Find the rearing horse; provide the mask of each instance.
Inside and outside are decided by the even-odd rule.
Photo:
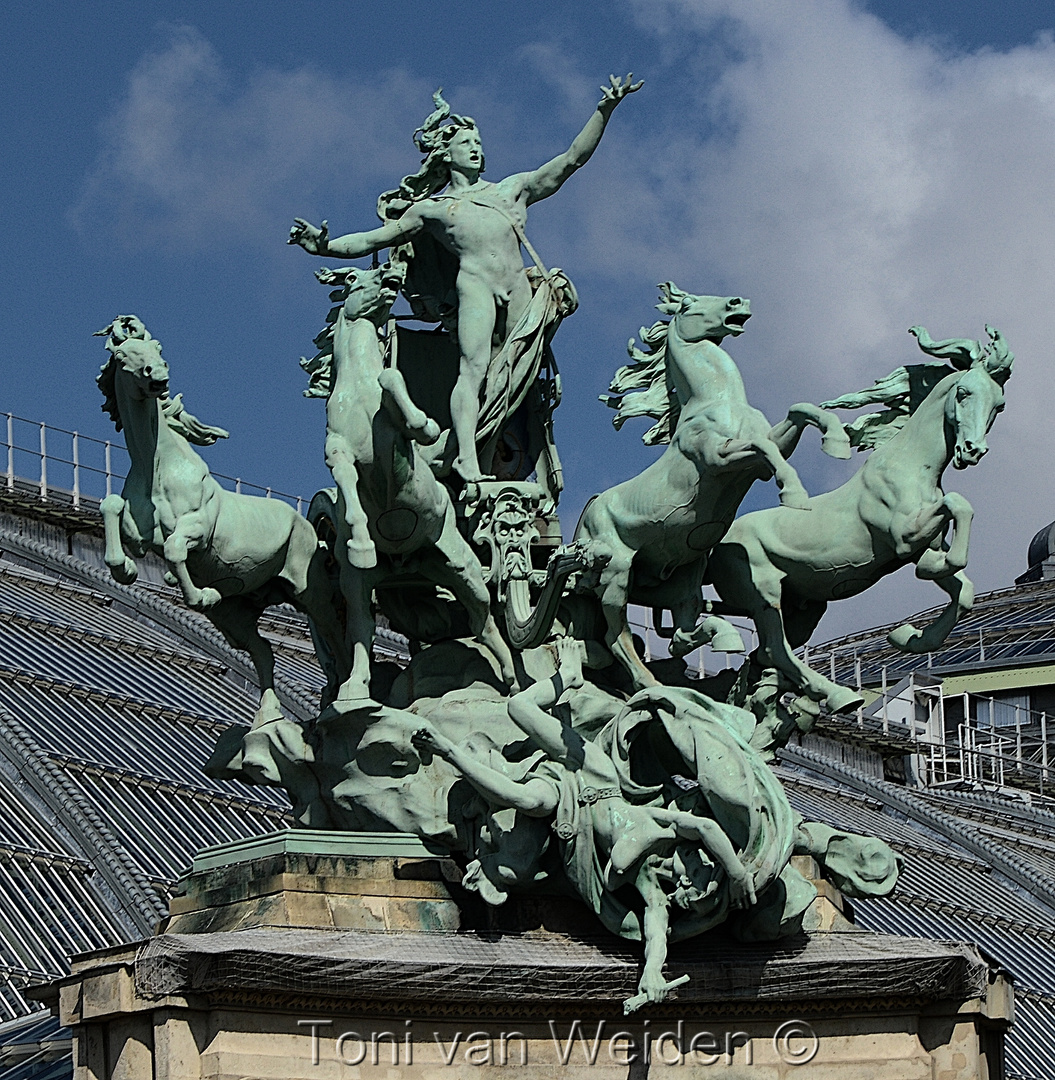
[[[932,580],[952,598],[940,615],[921,631],[907,623],[890,632],[890,643],[907,652],[920,653],[935,650],[973,603],[974,588],[965,574],[973,509],[962,495],[941,490],[941,476],[950,463],[959,470],[978,463],[987,451],[986,435],[1004,404],[1003,386],[1010,375],[1014,358],[999,332],[987,326],[990,341],[986,345],[963,338],[934,343],[922,327],[911,328],[923,352],[952,362],[955,369],[936,382],[933,363],[900,368],[868,391],[827,403],[831,407],[855,408],[872,402],[888,405],[886,413],[869,414],[850,429],[863,449],[881,442],[855,475],[838,489],[809,499],[809,516],[772,507],[738,518],[712,553],[707,575],[724,603],[720,611],[750,615],[757,627],[761,662],[784,673],[800,691],[836,712],[854,708],[863,701],[855,691],[835,684],[806,665],[791,650],[807,642],[830,601],[856,595],[903,565],[914,563],[917,578]],[[911,412],[916,381],[933,386],[922,402]],[[954,526],[951,541],[944,542],[949,525]]]
[[[312,386],[327,388],[326,460],[337,485],[336,506],[326,512],[336,529],[341,589],[347,605],[347,649],[352,659],[351,673],[338,692],[338,702],[369,698],[370,660],[375,623],[371,603],[373,590],[396,570],[412,562],[414,571],[435,585],[449,589],[468,612],[470,629],[497,659],[503,678],[511,685],[516,679],[511,655],[490,611],[491,601],[480,562],[458,530],[451,494],[436,478],[419,446],[435,443],[441,433],[437,424],[412,402],[401,372],[384,366],[384,343],[380,334],[401,282],[400,272],[386,266],[376,269],[319,270],[316,275],[322,283],[344,286],[333,297],[342,300],[332,328],[332,351],[301,364],[313,373]],[[328,340],[328,331],[315,340]]]
[[[598,495],[587,505],[575,534],[601,571],[592,588],[599,595],[607,626],[606,643],[640,689],[658,683],[634,649],[626,614],[630,601],[672,611],[671,652],[681,656],[710,641],[721,651],[744,651],[738,632],[726,620],[703,615],[702,581],[709,551],[725,535],[744,496],[756,479],[775,477],[783,506],[805,509],[810,501],[794,469],[786,462],[807,424],[821,428],[823,450],[834,457],[849,458],[850,442],[838,418],[812,404],[793,405],[786,420],[775,426],[748,403],[742,378],[732,358],[719,346],[724,338],[741,334],[750,315],[750,302],[740,297],[724,298],[687,294],[669,282],[660,286],[663,298],[657,309],[673,317],[641,333],[651,353],[629,348],[635,363],[620,369],[611,386],[616,395],[606,400],[617,409],[616,428],[629,416],[648,415],[660,421],[645,437],[646,443],[670,441],[662,456],[640,474]],[[805,519],[814,515],[788,509],[787,514]]]
[[[257,631],[257,621],[267,606],[288,602],[310,616],[330,650],[340,679],[348,669],[342,633],[332,602],[332,591],[314,530],[302,516],[282,501],[231,493],[220,486],[190,444],[210,445],[227,432],[201,424],[183,408],[180,396],[168,399],[169,371],[158,343],[136,316],[120,316],[102,331],[110,357],[96,380],[106,399],[103,408],[125,434],[131,466],[120,495],[111,493],[101,504],[105,533],[105,560],[115,580],[131,584],[139,573],[133,558],[151,551],[163,557],[188,606],[205,614],[232,646],[248,651],[255,667],[262,695],[256,722],[282,716],[274,689],[274,657],[270,644]]]

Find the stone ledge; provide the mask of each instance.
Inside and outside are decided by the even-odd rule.
[[[134,961],[137,993],[145,998],[226,991],[283,993],[385,1000],[517,1002],[620,1001],[634,992],[640,968],[640,947],[609,937],[576,940],[562,936],[486,936],[443,932],[375,933],[364,931],[273,930],[264,928],[226,934],[165,934],[144,942]],[[921,1001],[986,999],[991,967],[972,947],[961,944],[844,931],[801,936],[774,944],[742,944],[711,935],[673,948],[668,969],[692,978],[677,996],[680,1004],[800,999],[909,998]]]

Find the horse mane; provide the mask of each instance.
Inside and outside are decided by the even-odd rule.
[[[845,426],[851,445],[862,451],[874,448],[888,441],[902,429],[909,418],[938,383],[956,369],[942,362],[924,362],[897,368],[865,390],[845,395],[821,404],[824,409],[857,409],[876,404],[884,406],[882,411],[865,414]]]
[[[308,388],[303,391],[303,396],[311,398],[328,398],[332,392],[334,379],[333,357],[334,341],[334,327],[347,293],[347,288],[333,290],[330,294],[330,299],[334,304],[327,313],[324,329],[312,340],[318,351],[312,358],[301,357],[299,363],[301,367],[309,376]]]
[[[110,355],[108,359],[102,366],[96,382],[104,398],[102,410],[110,416],[117,432],[123,431],[123,424],[118,407],[115,384],[118,363],[116,354],[121,344],[130,339],[149,341],[155,340],[142,322],[134,315],[116,317],[113,322],[92,336],[106,336],[105,346]],[[224,429],[204,424],[186,410],[182,401],[182,393],[172,398],[168,397],[161,399],[162,414],[169,428],[195,445],[208,446],[214,444],[219,438],[229,438],[229,433]]]
[[[935,342],[924,327],[914,326],[908,330],[916,338],[921,351],[939,360],[899,367],[869,388],[822,403],[821,408],[854,410],[876,404],[884,406],[882,411],[863,415],[845,428],[853,446],[862,451],[875,448],[894,437],[937,385],[947,376],[984,362],[991,376],[1002,384],[1009,375],[1013,358],[1000,332],[987,325],[986,330],[990,340],[984,344],[974,339],[950,339]]]
[[[637,348],[634,338],[629,339],[627,349],[632,363],[619,367],[612,379],[608,393],[598,399],[617,411],[612,424],[619,431],[628,418],[647,416],[657,421],[641,438],[649,446],[669,443],[678,423],[681,407],[667,371],[666,350],[669,321],[658,321],[650,327],[640,327],[639,334],[645,350]],[[663,314],[674,315],[682,298],[687,295],[670,281],[659,284],[662,300],[656,306]]]

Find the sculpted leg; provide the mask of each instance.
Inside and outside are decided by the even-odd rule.
[[[808,424],[817,427],[822,433],[822,451],[837,459],[849,459],[851,455],[851,444],[843,424],[835,414],[810,403],[798,403],[789,409],[787,419],[771,430],[770,436],[784,458],[789,457],[796,447],[803,431]]]
[[[236,598],[225,598],[208,611],[208,617],[232,647],[248,652],[257,674],[261,695],[260,704],[252,725],[255,729],[270,720],[281,719],[282,713],[277,696],[274,691],[274,673],[275,661],[271,645],[258,631],[257,624],[263,608]]]
[[[974,603],[974,585],[961,570],[953,574],[936,579],[935,583],[951,596],[950,602],[932,623],[920,630],[910,624],[899,626],[888,635],[888,642],[906,652],[917,654],[933,651],[939,647],[965,612],[970,611]]]
[[[164,556],[173,572],[182,591],[185,603],[194,610],[204,611],[220,602],[221,594],[215,589],[210,587],[200,588],[194,584],[187,569],[186,562],[190,548],[197,545],[202,537],[202,529],[196,515],[188,514],[178,520],[176,529],[164,542]]]
[[[474,635],[489,649],[498,662],[503,680],[510,686],[516,686],[516,676],[512,655],[498,628],[490,608],[491,600],[478,559],[456,528],[453,506],[448,506],[441,535],[436,544],[441,558],[427,572],[433,581],[449,588],[466,609]]]
[[[437,422],[416,406],[411,398],[402,374],[396,369],[389,368],[382,371],[378,380],[384,392],[382,403],[410,438],[422,445],[431,445],[437,441],[441,433]]]
[[[115,493],[106,497],[99,506],[103,518],[105,539],[105,561],[114,579],[123,584],[132,584],[139,574],[136,564],[124,551],[121,536],[121,520],[126,503],[122,497]]]
[[[809,496],[801,482],[796,471],[786,460],[771,440],[763,439],[756,443],[758,451],[765,459],[774,472],[774,476],[779,492],[780,505],[792,508],[809,510]]]
[[[460,355],[458,378],[451,396],[452,423],[459,451],[453,467],[467,482],[485,479],[478,462],[476,442],[480,405],[480,394],[490,361],[496,314],[494,295],[485,284],[465,274],[460,274],[458,280],[458,336]]]
[[[674,626],[669,648],[672,656],[680,658],[709,643],[717,651],[735,653],[745,652],[743,642],[738,630],[726,620],[714,615],[703,615],[704,610],[701,591],[704,561],[700,559],[698,576],[692,583],[692,588],[681,603],[671,607],[671,613]],[[662,623],[662,611],[653,611],[653,623],[658,628]]]
[[[349,532],[346,548],[350,564],[360,569],[370,569],[376,566],[377,560],[376,548],[370,535],[367,516],[361,504],[358,491],[359,476],[353,460],[345,453],[329,455],[328,463],[339,492],[339,511]]]
[[[370,576],[366,571],[347,564],[341,561],[340,585],[347,609],[346,621],[345,655],[350,662],[350,673],[338,691],[336,700],[340,702],[369,699],[370,669],[375,623],[371,605],[372,585]]]
[[[659,685],[659,680],[645,667],[634,646],[631,632],[627,619],[627,606],[629,598],[629,580],[634,554],[630,549],[621,548],[609,559],[600,576],[600,599],[607,626],[605,640],[609,649],[630,675],[636,689]]]

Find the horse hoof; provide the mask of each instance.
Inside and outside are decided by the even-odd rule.
[[[377,557],[376,548],[372,542],[358,542],[354,540],[348,540],[346,546],[349,562],[354,568],[366,570],[375,568],[377,564]]]
[[[910,653],[918,653],[926,650],[921,648],[922,634],[918,629],[911,624],[903,624],[890,632],[887,636],[887,641],[896,648],[902,651]]]
[[[861,707],[864,703],[864,698],[853,689],[836,685],[828,695],[825,703],[831,711],[836,713],[853,711]]]
[[[719,652],[743,654],[746,650],[741,635],[732,625],[727,629],[720,629],[710,643],[712,650]]]
[[[441,429],[439,425],[433,418],[429,417],[426,421],[415,433],[415,439],[419,444],[427,446],[435,444],[439,440],[441,433]]]
[[[826,436],[821,439],[821,450],[827,455],[839,460],[849,460],[852,455],[851,443],[847,435],[839,436]]]
[[[137,580],[138,574],[138,569],[136,563],[131,559],[126,557],[122,563],[110,566],[111,575],[117,583],[128,585],[132,584]]]
[[[283,719],[283,715],[278,698],[274,691],[269,689],[264,692],[261,698],[259,706],[252,723],[252,728],[256,729],[265,724]]]
[[[336,699],[332,704],[339,712],[342,705],[362,702],[371,700],[368,683],[364,680],[354,677],[349,679],[341,686]]]
[[[207,587],[200,590],[199,595],[195,602],[191,603],[189,606],[198,611],[204,611],[218,604],[222,597],[221,593],[217,590],[211,587]]]

